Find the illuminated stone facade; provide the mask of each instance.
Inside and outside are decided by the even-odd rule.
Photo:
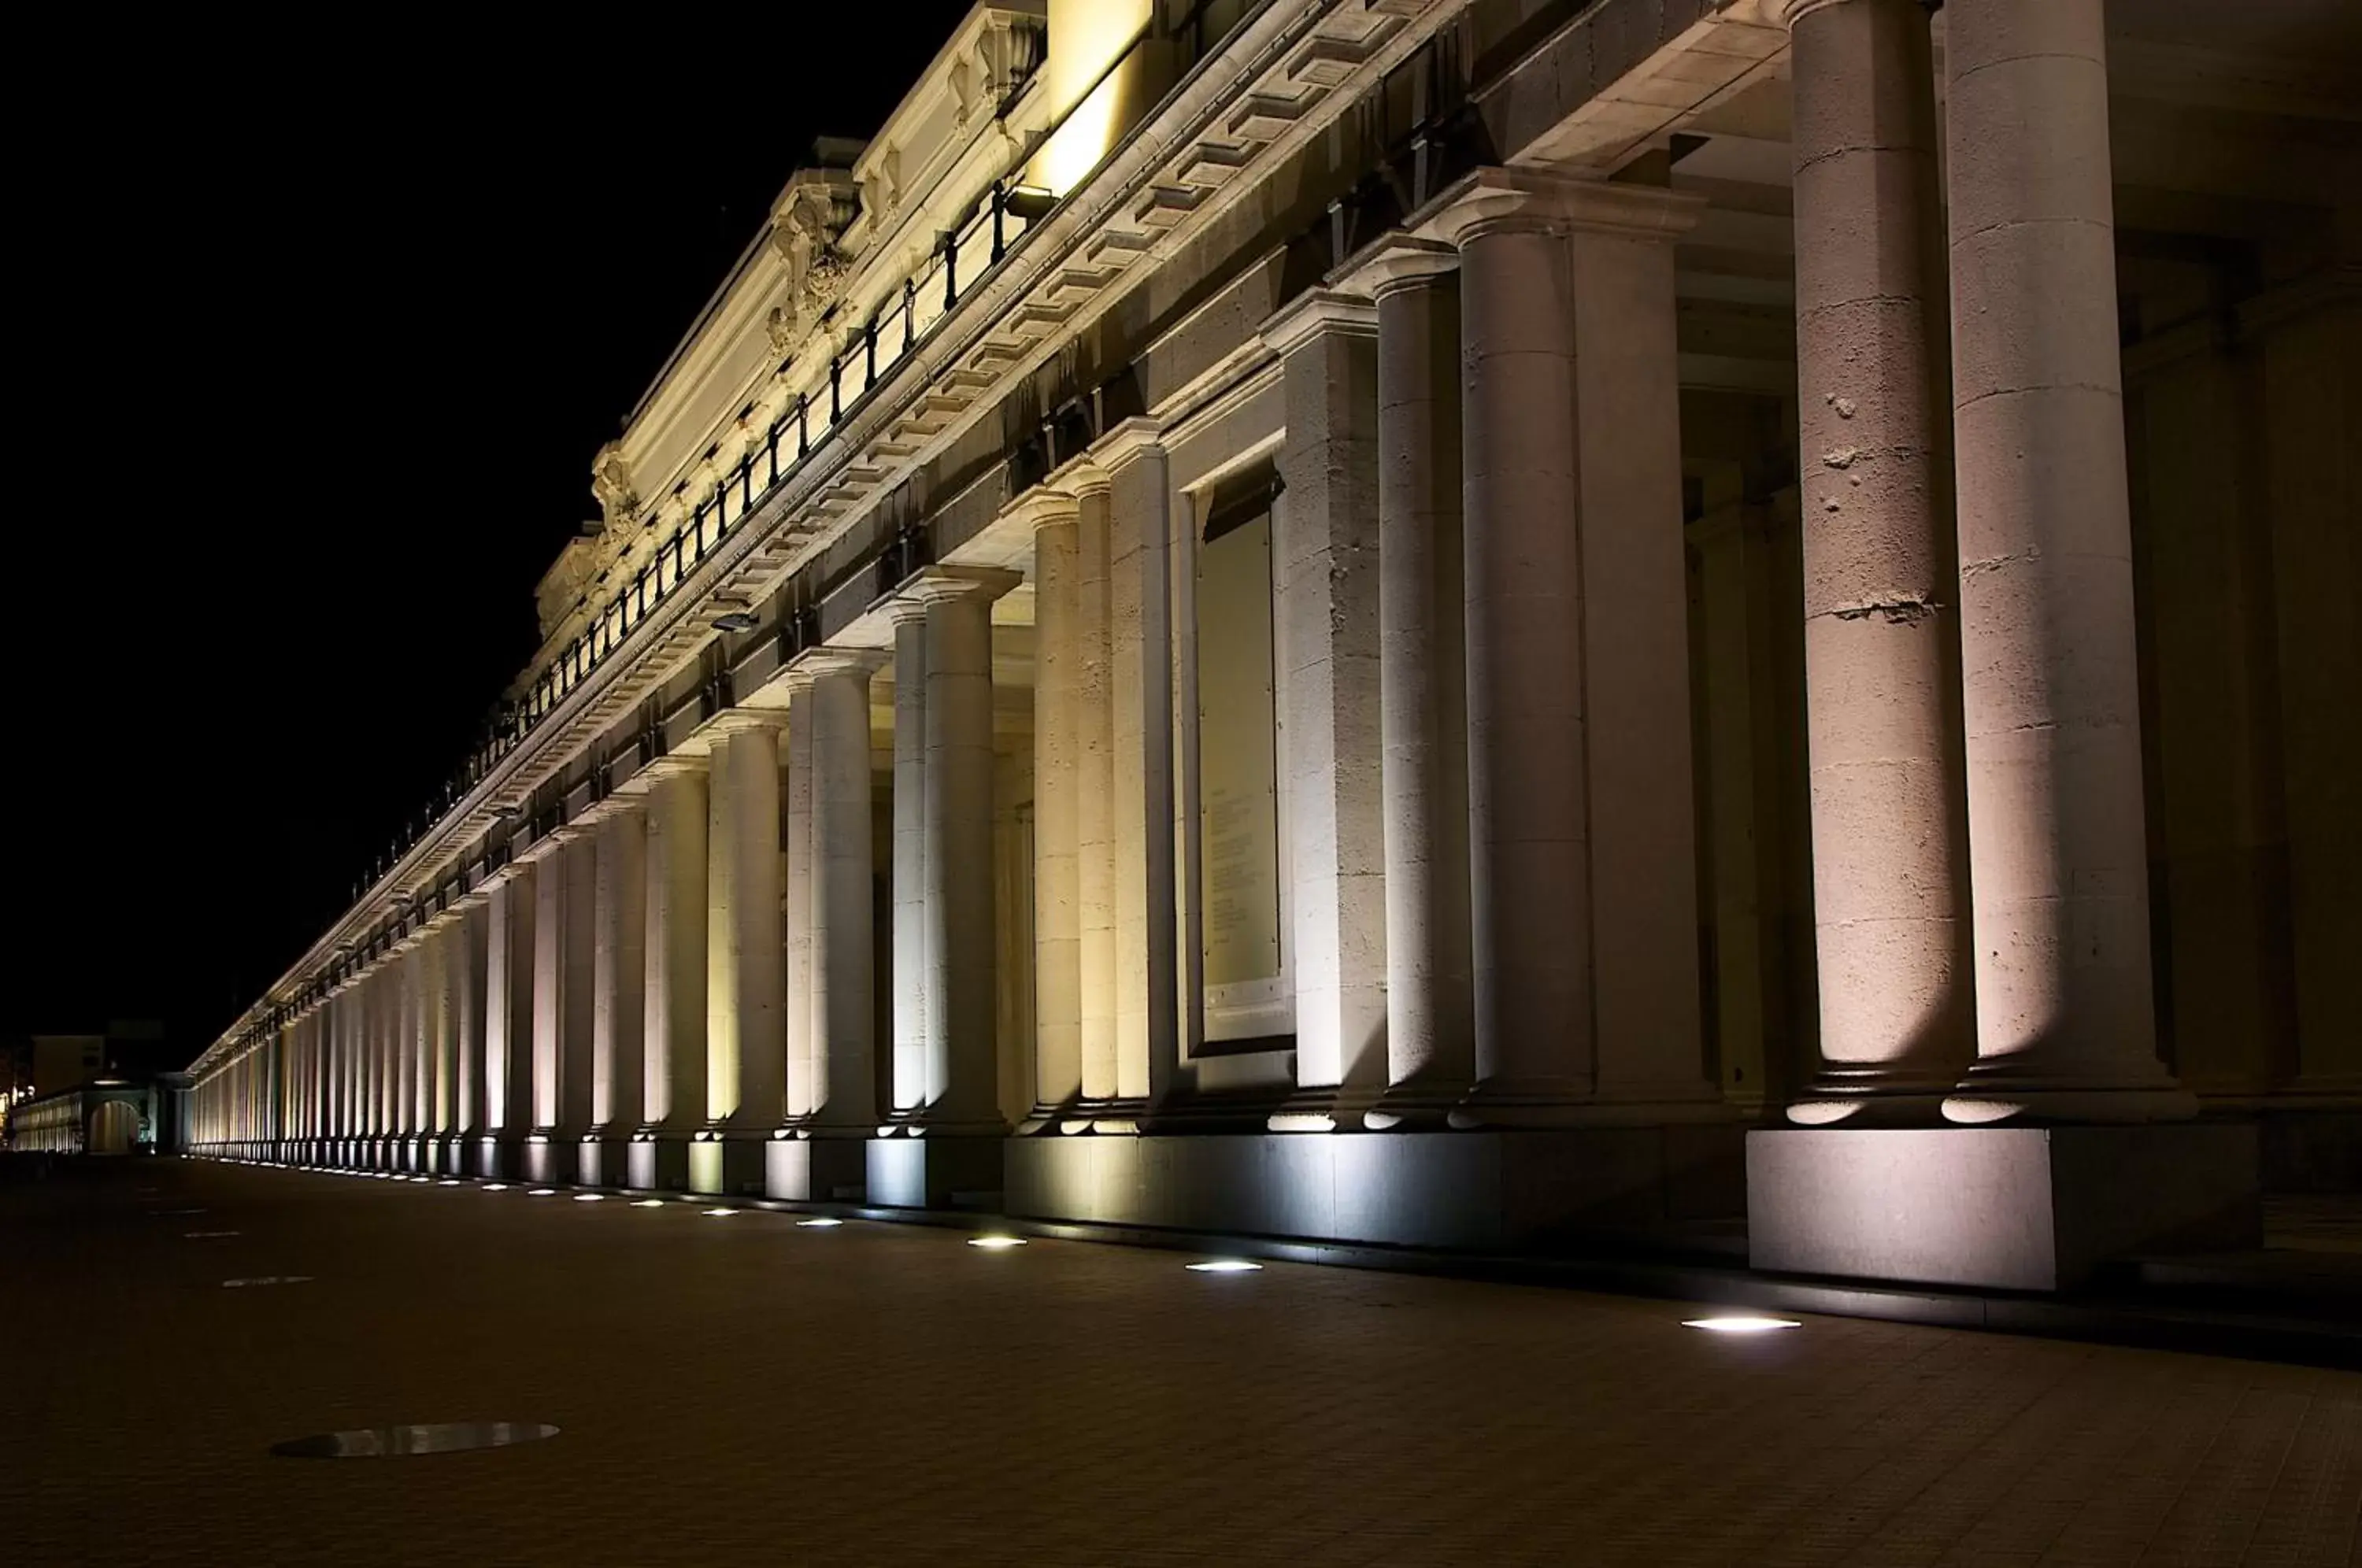
[[[1952,0],[1934,18],[1911,0],[1305,0],[1135,6],[979,5],[877,138],[822,149],[595,469],[603,521],[542,584],[545,647],[436,820],[198,1066],[196,1142],[257,1157],[903,1207],[997,1201],[1021,1215],[1441,1246],[1592,1245],[1749,1215],[1759,1266],[1994,1285],[2063,1284],[2112,1251],[2247,1236],[2259,1177],[2351,1182],[2362,1079],[2356,807],[2357,215],[2350,17],[2340,6]]]

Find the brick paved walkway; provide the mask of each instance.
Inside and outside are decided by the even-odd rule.
[[[1755,1341],[1685,1331],[1680,1306],[1529,1288],[1278,1264],[1240,1277],[1188,1274],[1175,1253],[1042,1241],[994,1254],[950,1231],[856,1223],[823,1231],[759,1210],[732,1216],[274,1171],[149,1162],[0,1185],[0,1557],[16,1563],[1124,1563],[2348,1564],[2362,1506],[2362,1375],[1832,1319]],[[406,1460],[322,1462],[269,1458],[272,1441],[337,1429],[443,1419],[554,1421],[563,1434],[527,1447]],[[308,1274],[308,1283],[224,1290],[225,1278]]]

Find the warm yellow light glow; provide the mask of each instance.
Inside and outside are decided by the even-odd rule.
[[[1150,19],[1151,0],[1054,0],[1050,7],[1048,50],[1044,69],[1053,118],[1062,120],[1034,166],[1053,194],[1061,196],[1083,180],[1106,154],[1121,128],[1116,122],[1121,72],[1109,71],[1141,34]]]
[[[991,1250],[1002,1250],[1026,1245],[1025,1238],[1005,1235],[987,1235],[970,1238],[967,1242],[969,1246]]]
[[[1261,1271],[1262,1264],[1242,1259],[1217,1259],[1190,1264],[1185,1266],[1191,1272],[1220,1274],[1231,1274]]]
[[[1753,1334],[1802,1327],[1800,1321],[1754,1315],[1732,1314],[1684,1320],[1683,1326],[1724,1333]]]
[[[635,1201],[631,1206],[646,1209],[652,1208],[662,1208],[667,1206],[666,1200],[659,1198],[647,1198]]]

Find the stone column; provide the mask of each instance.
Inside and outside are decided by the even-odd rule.
[[[1705,204],[1695,195],[1625,182],[1573,182],[1559,197],[1569,227],[1575,352],[1573,370],[1593,922],[1591,957],[1595,1042],[1594,1096],[1605,1119],[1656,1121],[1720,1118],[1723,1108],[1705,1072],[1691,709],[1673,247]]]
[[[870,682],[883,655],[822,648],[799,661],[809,680],[799,712],[809,714],[810,872],[809,930],[812,1090],[806,1123],[812,1130],[870,1134],[879,1121],[875,1101],[873,890]]]
[[[787,695],[787,723],[780,741],[782,762],[782,856],[785,879],[783,910],[785,1035],[786,1055],[784,1119],[791,1123],[808,1118],[822,1096],[815,1067],[817,1031],[813,1005],[812,898],[813,893],[812,749],[814,721],[811,672],[800,663],[785,671],[779,681]]]
[[[458,979],[455,950],[460,934],[456,914],[441,914],[428,936],[429,973],[426,1087],[423,1118],[427,1154],[426,1168],[439,1174],[448,1169],[455,1098],[454,1067],[456,1058],[454,987]]]
[[[395,1139],[394,1169],[410,1169],[419,1127],[417,1112],[420,1072],[425,1047],[423,1026],[425,1012],[420,939],[414,936],[397,950],[390,966],[394,1001],[391,1082],[392,1099],[388,1125]]]
[[[1290,886],[1287,970],[1294,997],[1297,1097],[1273,1124],[1292,1131],[1357,1123],[1386,1084],[1386,901],[1381,723],[1376,313],[1365,299],[1318,289],[1301,297],[1263,327],[1264,339],[1282,359],[1287,438],[1277,461],[1286,490],[1273,510],[1274,649],[1284,693],[1275,760],[1288,794],[1286,875]]]
[[[1796,292],[1807,697],[1822,1068],[1787,1114],[1800,1123],[1926,1119],[1968,1061],[1972,1011],[1967,943],[1966,822],[1957,713],[1958,635],[1949,575],[1955,563],[1940,398],[1943,317],[1933,81],[1926,14],[1914,0],[1792,0]]]
[[[1989,1122],[2024,1116],[2128,1122],[2188,1117],[2196,1107],[2156,1059],[2125,464],[2117,335],[2102,0],[1966,0],[1947,9],[1947,146],[1967,780],[1977,976],[1978,1062],[1944,1112],[1957,1121]]]
[[[904,591],[925,606],[924,924],[927,963],[926,1121],[933,1130],[999,1132],[1003,1126],[996,1100],[996,929],[992,869],[993,778],[992,601],[1014,584],[1014,574],[931,569]]]
[[[1092,462],[1109,476],[1107,594],[1113,922],[1115,1093],[1123,1101],[1143,1104],[1164,1093],[1178,1065],[1174,830],[1175,821],[1170,487],[1166,457],[1154,422],[1136,417],[1114,426],[1092,450]]]
[[[535,845],[532,1134],[527,1146],[526,1175],[533,1179],[553,1183],[576,1180],[579,1143],[590,1125],[595,929],[595,841],[582,830],[564,826]]]
[[[486,1131],[485,1039],[486,1033],[486,900],[471,893],[460,907],[451,929],[449,958],[454,1014],[449,1065],[453,1092],[449,1130],[452,1139],[451,1160],[454,1173],[480,1173],[482,1169],[477,1146]]]
[[[707,942],[707,1126],[691,1155],[691,1179],[698,1191],[737,1192],[760,1182],[761,1143],[779,1123],[784,1110],[784,1018],[781,900],[778,715],[740,709],[719,720],[711,749],[709,837],[709,920]]]
[[[1592,918],[1584,698],[1585,679],[1580,544],[1575,525],[1573,324],[1569,249],[1548,201],[1503,171],[1486,171],[1440,223],[1462,254],[1463,518],[1474,1091],[1452,1119],[1465,1125],[1551,1124],[1593,1088]]]
[[[371,1070],[370,1122],[374,1144],[373,1164],[382,1169],[390,1161],[392,1142],[398,1126],[394,1114],[396,1055],[396,1039],[400,1026],[399,959],[381,957],[371,977],[370,1045]]]
[[[1074,834],[1076,843],[1076,1039],[1080,1091],[1085,1102],[1107,1103],[1118,1098],[1115,849],[1116,794],[1109,602],[1110,480],[1103,471],[1093,469],[1081,476],[1076,486],[1073,601],[1072,708],[1075,717]]]
[[[629,1141],[642,1117],[646,902],[646,821],[636,799],[613,798],[589,847],[595,852],[593,993],[590,1131],[584,1141],[582,1179],[590,1185],[627,1185]]]
[[[522,1174],[524,1143],[531,1123],[535,873],[529,863],[504,867],[491,884],[486,903],[485,1014],[483,1078],[486,1110],[479,1167],[482,1174],[513,1180]]]
[[[1031,512],[1034,543],[1033,608],[1034,944],[1036,1033],[1033,1127],[1049,1127],[1075,1107],[1085,1092],[1082,1055],[1082,923],[1079,820],[1083,722],[1078,701],[1079,610],[1079,506],[1071,497],[1044,490]],[[1104,480],[1097,487],[1104,513]]]
[[[1374,293],[1377,320],[1379,631],[1385,856],[1387,1091],[1372,1126],[1437,1123],[1471,1086],[1473,1069],[1471,1010],[1464,596],[1462,558],[1458,253],[1451,246],[1396,236],[1372,259],[1357,282]]]
[[[633,1155],[630,1184],[642,1189],[686,1186],[690,1142],[706,1111],[708,796],[704,757],[666,757],[650,766],[646,801],[644,1064],[644,1124]]]
[[[928,1105],[928,1010],[926,752],[927,646],[924,605],[913,600],[898,600],[891,608],[894,633],[894,767],[893,791],[891,1013],[894,1052],[890,1074],[893,1114],[900,1119],[917,1116]]]

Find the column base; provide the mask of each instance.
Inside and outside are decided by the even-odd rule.
[[[753,1135],[708,1132],[696,1134],[689,1148],[689,1191],[719,1197],[753,1197],[762,1195],[767,1133]]]
[[[789,1201],[829,1201],[858,1203],[865,1201],[867,1185],[866,1139],[859,1135],[775,1137],[765,1148],[765,1197]]]
[[[496,1135],[480,1137],[477,1143],[476,1175],[487,1180],[513,1181],[524,1179],[524,1139],[520,1135]]]
[[[1762,1130],[1746,1135],[1750,1265],[1769,1271],[2037,1291],[2070,1289],[2111,1259],[2146,1251],[2235,1250],[2261,1245],[2257,1141],[2252,1126],[2188,1123],[2137,1127]]]
[[[1941,1105],[1946,1121],[1981,1127],[2004,1122],[2018,1125],[2124,1125],[2185,1121],[2198,1115],[2199,1099],[2159,1070],[2152,1079],[2126,1084],[2117,1081],[2092,1082],[2027,1073],[2003,1061],[1989,1069],[1973,1068]]]
[[[687,1135],[643,1130],[629,1145],[625,1185],[639,1191],[684,1191],[690,1188],[690,1141]]]
[[[1002,1150],[1012,1142],[1001,1133],[942,1135],[931,1131],[926,1135],[873,1138],[855,1145],[865,1150],[865,1181],[867,1202],[873,1206],[922,1209],[944,1209],[958,1206],[957,1199],[970,1194],[999,1194],[1003,1187]],[[1021,1140],[1029,1146],[1064,1146],[1090,1140]]]
[[[568,1185],[576,1180],[579,1142],[561,1135],[535,1133],[526,1138],[524,1150],[522,1179],[543,1186]]]
[[[629,1152],[632,1145],[624,1133],[593,1133],[583,1138],[578,1145],[577,1179],[581,1186],[618,1187],[629,1186]]]
[[[1646,1245],[1675,1235],[1688,1240],[1703,1223],[1735,1220],[1744,1209],[1742,1127],[1729,1123],[1540,1131],[1305,1134],[1238,1133],[1011,1141],[1006,1147],[1007,1212],[1025,1217],[1378,1244],[1473,1250],[1508,1250],[1619,1242]]]

